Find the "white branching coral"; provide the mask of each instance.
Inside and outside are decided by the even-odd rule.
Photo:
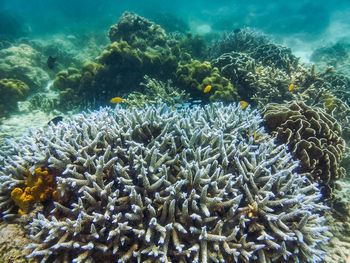
[[[327,242],[325,220],[321,213],[327,208],[319,202],[320,194],[316,186],[292,171],[297,164],[286,151],[286,146],[276,146],[260,126],[261,118],[257,112],[250,109],[241,110],[239,105],[229,105],[216,104],[173,111],[164,105],[150,106],[142,110],[128,110],[118,107],[113,110],[108,108],[86,114],[81,114],[70,120],[35,131],[18,142],[12,142],[2,153],[0,204],[4,217],[11,218],[16,210],[9,197],[12,189],[22,184],[25,167],[37,168],[45,166],[55,170],[57,184],[63,199],[46,206],[29,224],[30,236],[33,240],[31,257],[37,257],[46,262],[180,262],[321,262],[324,252],[317,248],[319,242]]]

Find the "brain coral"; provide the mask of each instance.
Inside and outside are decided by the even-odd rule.
[[[286,151],[286,146],[276,146],[259,125],[262,121],[257,112],[248,108],[242,111],[239,105],[212,104],[204,107],[197,106],[176,111],[169,109],[164,105],[148,106],[141,110],[127,110],[117,106],[115,110],[106,108],[87,114],[81,114],[70,120],[32,132],[19,141],[10,143],[2,152],[0,159],[0,207],[5,218],[14,217],[17,210],[9,196],[13,189],[23,184],[26,166],[33,170],[42,167],[49,167],[56,175],[58,189],[64,200],[47,204],[30,223],[29,228],[34,243],[26,249],[32,249],[30,257],[38,257],[44,262],[265,262],[321,262],[323,253],[317,246],[320,242],[326,243],[324,217],[319,214],[326,208],[318,201],[320,193],[314,184],[310,184],[305,178],[293,172],[297,164]]]
[[[286,104],[276,104],[272,103],[267,105],[263,112],[265,123],[267,127],[277,139],[277,143],[285,143],[296,158],[301,162],[296,171],[300,173],[305,173],[314,181],[319,183],[324,197],[327,198],[331,196],[331,191],[334,187],[335,180],[339,179],[344,175],[345,171],[340,165],[345,149],[345,143],[341,136],[341,128],[338,122],[331,116],[322,109],[317,107],[310,107],[301,102],[293,102]]]

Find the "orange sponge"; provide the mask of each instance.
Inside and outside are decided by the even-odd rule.
[[[29,207],[35,202],[40,201],[45,201],[51,199],[53,195],[57,196],[57,190],[56,177],[54,174],[50,174],[46,168],[36,168],[33,174],[26,169],[26,174],[27,178],[25,182],[26,187],[24,189],[16,188],[11,192],[11,196],[14,201],[19,208],[18,212],[21,214],[27,213]]]

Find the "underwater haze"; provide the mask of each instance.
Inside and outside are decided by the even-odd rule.
[[[87,30],[104,29],[115,22],[125,10],[132,11],[144,16],[150,16],[160,13],[168,13],[181,19],[195,30],[201,31],[201,26],[207,25],[206,31],[230,31],[236,28],[249,27],[261,29],[266,33],[284,36],[295,34],[303,39],[312,40],[326,34],[336,24],[340,27],[338,31],[346,31],[349,27],[349,18],[350,9],[349,2],[344,0],[326,1],[309,1],[305,0],[292,2],[283,0],[266,2],[254,0],[246,2],[238,1],[160,1],[114,1],[110,0],[100,1],[91,1],[64,0],[60,1],[48,0],[34,0],[29,2],[18,0],[2,0],[0,4],[1,20],[0,34],[18,35],[39,34],[45,34],[63,30]],[[332,37],[338,38],[340,36],[336,35]]]

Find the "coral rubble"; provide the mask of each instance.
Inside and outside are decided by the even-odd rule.
[[[49,167],[56,175],[57,187],[61,195],[61,200],[45,204],[28,226],[33,243],[27,247],[31,252],[30,257],[38,258],[45,262],[61,261],[78,262],[288,262],[321,262],[325,252],[318,248],[318,243],[327,243],[325,218],[321,215],[326,208],[319,200],[320,193],[316,185],[293,171],[299,165],[292,158],[284,145],[276,146],[260,125],[262,120],[256,110],[247,109],[241,110],[239,105],[222,106],[221,102],[203,107],[198,106],[172,111],[165,104],[130,110],[117,106],[114,110],[106,108],[86,114],[80,114],[69,120],[37,130],[33,130],[19,141],[9,141],[0,154],[0,209],[4,218],[9,220],[18,216],[16,205],[10,197],[12,190],[25,184],[27,166],[32,172],[39,168]]]

